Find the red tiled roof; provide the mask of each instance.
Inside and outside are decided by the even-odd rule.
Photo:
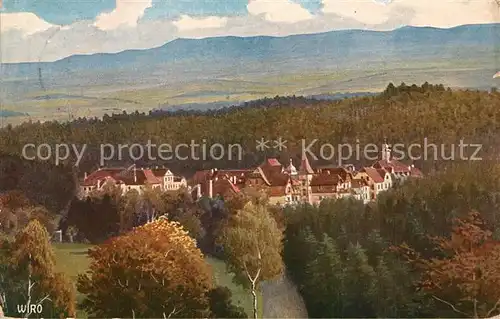
[[[383,169],[377,169],[377,171],[381,177],[385,180],[386,174],[390,174],[389,173],[387,170]]]
[[[384,170],[384,176],[381,176],[379,170],[376,169],[371,167],[366,167],[362,169],[362,171],[367,172],[366,173],[370,179],[371,178],[375,183],[380,183],[384,182],[385,172]]]
[[[281,167],[283,165],[275,158],[270,158],[266,160],[261,166],[268,165],[273,166],[277,166]]]
[[[226,179],[217,179],[213,184],[213,195],[215,195],[219,194],[223,196],[226,196],[231,193],[239,193],[240,191],[241,190],[228,180]]]
[[[389,161],[385,160],[380,160],[376,162],[372,165],[374,168],[381,169],[385,169],[391,172],[395,173],[399,173],[410,172],[410,170],[409,166],[404,164],[397,160],[393,159]]]
[[[265,183],[266,185],[270,186],[271,184],[266,175],[261,167],[258,167],[256,170],[248,174],[248,177],[252,179],[262,179]]]
[[[341,179],[345,181],[348,177],[352,179],[352,173],[347,170],[347,169],[343,167],[339,167],[331,165],[326,165],[328,166],[324,166],[318,167],[318,170],[322,172],[328,172],[333,175],[337,175],[340,176]]]
[[[326,174],[322,173],[324,174],[320,174],[313,176],[310,184],[312,193],[321,194],[331,194],[337,192],[337,186],[341,180],[338,175]]]
[[[98,184],[98,181],[103,181],[107,179],[112,178],[116,180],[118,175],[124,171],[124,168],[108,168],[104,169],[100,169],[92,173],[85,178],[82,184],[84,186],[94,186]]]
[[[156,176],[155,175],[152,170],[146,169],[148,170],[143,170],[146,180],[148,184],[159,184],[163,183],[163,179]]]
[[[285,186],[289,183],[290,179],[290,176],[286,174],[278,173],[280,174],[272,174],[269,176],[267,178],[272,186]]]
[[[136,170],[133,169],[122,172],[116,179],[126,185],[136,186],[150,184],[157,184],[161,183],[154,175],[150,170],[136,169]]]
[[[311,166],[308,159],[306,153],[305,155],[305,151],[302,155],[301,164],[299,168],[299,172],[302,174],[314,174],[314,171]]]
[[[328,174],[322,173],[324,174],[318,174],[314,175],[311,181],[310,186],[331,186],[338,185],[340,181],[340,176],[339,176],[335,174]]]

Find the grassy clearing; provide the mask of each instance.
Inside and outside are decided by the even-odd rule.
[[[57,270],[65,273],[72,279],[75,284],[79,274],[85,273],[89,267],[90,261],[87,255],[87,251],[92,246],[83,244],[75,244],[64,243],[60,244],[54,244],[54,249],[56,257],[56,266]],[[233,275],[227,273],[225,262],[211,257],[207,257],[207,261],[212,267],[214,274],[214,280],[217,285],[228,287],[232,291],[234,303],[244,308],[248,315],[252,317],[252,297],[250,292],[233,283]],[[262,312],[262,296],[259,294],[259,313],[261,318]],[[87,318],[87,315],[82,311],[78,311],[77,318]],[[80,302],[84,296],[77,293],[77,301]]]
[[[87,251],[92,246],[84,244],[68,244],[54,244],[54,250],[56,257],[56,266],[57,270],[64,273],[71,278],[76,287],[77,276],[86,272],[89,266],[90,261],[87,255]],[[87,318],[88,316],[85,312],[78,308],[77,313],[77,318]],[[84,300],[84,295],[77,292],[77,304]]]
[[[85,273],[88,268],[90,262],[87,255],[87,251],[92,246],[83,244],[54,244],[54,250],[56,257],[56,267],[60,272],[64,272],[74,280],[76,281],[78,274]]]
[[[224,262],[220,260],[211,257],[207,257],[207,261],[212,267],[214,275],[214,280],[217,285],[221,286],[225,286],[231,290],[232,294],[232,299],[234,304],[243,307],[248,316],[251,317],[253,312],[253,302],[251,293],[247,290],[233,282],[233,275],[227,273],[226,266]],[[258,299],[258,304],[262,305],[261,301]]]

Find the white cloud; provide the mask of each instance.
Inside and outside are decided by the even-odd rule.
[[[45,31],[55,26],[56,25],[51,24],[40,18],[36,15],[32,13],[28,12],[20,12],[16,13],[0,13],[0,19],[1,23],[0,26],[2,34],[4,32],[16,30],[21,32],[22,36],[26,36]]]
[[[323,0],[323,13],[333,13],[344,17],[351,18],[366,24],[382,24],[388,20],[390,10],[389,5],[383,3],[379,3],[372,0],[362,1],[350,0]]]
[[[136,1],[138,0],[116,0],[116,8],[112,11],[108,13],[103,13],[98,16],[94,24],[97,27],[102,30],[111,30],[116,29],[123,26],[132,27],[136,27],[139,19],[144,15],[145,10],[152,6],[152,0]]]
[[[250,0],[247,7],[248,12],[252,15],[263,15],[267,21],[278,23],[293,23],[308,20],[314,17],[310,12],[299,4],[288,0]]]
[[[416,26],[429,26],[446,28],[466,24],[491,23],[499,22],[498,9],[498,4],[493,0],[395,0],[386,4],[369,0],[323,0],[323,13],[329,14],[333,13],[341,16],[354,19],[366,25],[376,25],[385,23],[392,19],[397,18],[407,25]]]
[[[182,15],[179,19],[173,22],[179,31],[188,31],[200,29],[211,29],[224,27],[228,23],[228,18],[222,17],[211,16],[199,18],[194,18],[187,15]]]
[[[121,28],[108,31],[104,31],[95,27],[91,21],[80,21],[56,32],[52,29],[21,38],[19,31],[11,31],[2,33],[0,37],[0,48],[2,52],[2,62],[8,62],[12,63],[23,62],[53,61],[61,59],[74,54],[114,53],[130,49],[146,49],[160,46],[176,38],[176,29],[170,21],[154,21],[139,23],[137,27],[131,29]]]
[[[184,15],[174,21],[164,19],[153,21],[140,18],[152,0],[144,0],[140,2],[126,2],[118,0],[117,8],[111,13],[102,14],[94,21],[80,21],[68,26],[59,26],[50,24],[32,13],[2,13],[0,44],[3,62],[19,62],[54,61],[74,54],[111,53],[131,49],[145,49],[160,46],[168,41],[181,37],[199,38],[217,36],[254,36],[258,35],[285,36],[293,34],[316,33],[334,30],[364,28],[374,30],[390,30],[404,25],[444,27],[466,24],[499,22],[500,10],[493,0],[394,0],[389,4],[377,3],[373,0],[323,0],[324,7],[321,13],[314,15],[291,0],[251,0],[248,5],[249,15],[225,17],[195,17]],[[130,28],[121,28],[123,24]]]
[[[491,23],[500,22],[498,14],[497,16],[499,5],[493,0],[470,0],[466,1],[462,0],[441,0],[437,1],[427,0],[423,0],[413,3],[407,0],[403,0],[401,4],[408,7],[412,4],[412,9],[416,12],[410,23],[415,26],[452,27],[465,24]]]

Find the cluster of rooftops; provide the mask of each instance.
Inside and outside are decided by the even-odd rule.
[[[239,193],[243,189],[249,187],[264,189],[273,203],[280,204],[303,202],[315,203],[325,198],[335,198],[351,196],[366,202],[375,200],[379,193],[392,187],[398,181],[403,182],[409,178],[417,178],[423,176],[422,172],[413,165],[406,165],[401,162],[390,157],[390,152],[382,153],[382,159],[367,167],[363,167],[358,170],[352,165],[337,166],[333,165],[321,165],[313,168],[305,154],[303,154],[298,169],[290,158],[288,165],[283,165],[277,158],[268,158],[259,166],[246,169],[213,169],[198,171],[189,179],[185,177],[173,174],[170,169],[162,167],[136,169],[135,164],[128,168],[101,168],[84,178],[81,184],[83,193],[87,193],[94,189],[99,189],[107,182],[111,182],[122,187],[125,191],[135,189],[139,191],[147,185],[167,191],[186,187],[195,198],[220,196],[225,198]]]

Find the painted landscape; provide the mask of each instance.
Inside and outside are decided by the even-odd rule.
[[[500,317],[500,61],[500,3],[496,0],[452,1],[432,0],[150,0],[26,1],[4,0],[0,5],[0,318],[475,318]]]
[[[157,48],[142,50],[130,50],[113,54],[74,55],[55,62],[8,64],[2,66],[3,123],[17,123],[28,120],[62,120],[116,113],[140,111],[147,112],[153,109],[194,109],[199,110],[216,109],[267,97],[292,95],[336,99],[348,94],[359,95],[382,92],[389,82],[400,83],[439,83],[448,87],[488,90],[499,85],[493,78],[499,64],[500,24],[461,26],[449,29],[406,27],[386,32],[361,30],[335,31],[318,34],[296,35],[285,37],[223,37],[200,39],[178,39]]]

